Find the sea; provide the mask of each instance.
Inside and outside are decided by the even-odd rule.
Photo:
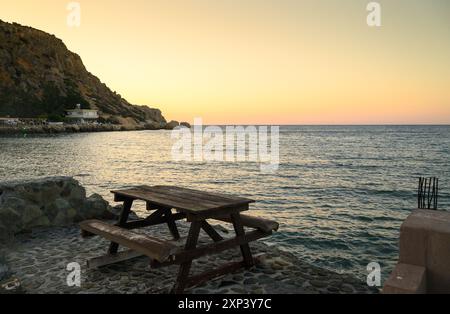
[[[439,210],[450,210],[450,126],[281,126],[279,134],[279,167],[272,172],[262,171],[259,162],[249,161],[198,161],[174,160],[173,149],[175,141],[171,131],[146,131],[87,133],[56,135],[33,135],[23,134],[0,138],[0,181],[20,180],[50,176],[73,176],[86,187],[88,194],[98,193],[114,204],[110,190],[139,185],[174,185],[247,197],[257,200],[251,207],[251,214],[275,220],[280,223],[280,231],[264,241],[292,253],[305,262],[342,273],[350,273],[363,279],[368,275],[367,264],[374,262],[379,263],[384,279],[391,272],[398,258],[399,229],[403,221],[417,206],[417,189],[420,176],[439,177]],[[146,215],[145,207],[138,203],[136,209],[139,215]]]

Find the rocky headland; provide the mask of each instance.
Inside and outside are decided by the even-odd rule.
[[[21,124],[16,126],[0,126],[0,134],[29,133],[93,132],[98,131],[111,131],[172,129],[180,124],[175,121],[167,122],[160,110],[143,105],[132,105],[118,93],[110,89],[97,77],[88,71],[84,65],[80,56],[73,52],[69,51],[63,41],[48,33],[15,23],[6,23],[0,19],[0,117],[49,120],[64,118],[66,110],[72,109],[79,103],[82,109],[92,109],[98,112],[100,125],[69,125],[59,126]]]

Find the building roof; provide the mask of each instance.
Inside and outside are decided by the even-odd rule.
[[[89,109],[72,109],[68,110],[65,111],[69,112],[96,112],[99,110]]]

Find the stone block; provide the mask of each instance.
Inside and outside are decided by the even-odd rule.
[[[415,210],[405,221],[402,225],[400,233],[400,247],[399,264],[408,264],[422,267],[426,269],[427,281],[427,291],[433,293],[450,293],[450,212],[429,210]]]
[[[408,264],[397,264],[394,270],[385,284],[383,290],[383,294],[423,294],[427,292],[427,280],[426,271],[425,267],[412,265]]]

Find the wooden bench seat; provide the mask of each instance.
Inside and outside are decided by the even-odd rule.
[[[272,231],[277,231],[279,227],[279,223],[278,223],[274,221],[262,218],[241,214],[241,220],[243,225],[247,227],[258,229],[264,232],[269,233],[274,232]],[[226,222],[231,223],[231,221],[230,217],[221,217],[219,218],[214,218],[217,220]]]
[[[97,220],[90,220],[80,223],[80,227],[83,231],[97,235],[147,256],[152,259],[156,260],[160,262],[164,262],[171,258],[177,252],[177,247],[172,243],[145,235],[140,234]]]

